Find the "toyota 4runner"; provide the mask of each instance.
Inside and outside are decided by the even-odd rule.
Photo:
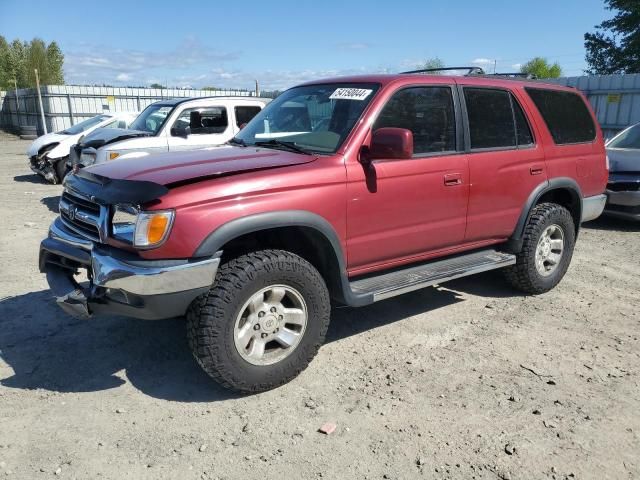
[[[67,175],[57,217],[41,246],[39,263],[61,308],[82,318],[106,312],[150,320],[186,315],[188,341],[197,362],[213,378],[230,389],[255,392],[277,387],[299,374],[315,356],[327,333],[332,303],[356,307],[471,274],[501,268],[511,286],[530,294],[540,294],[555,287],[568,270],[581,222],[598,217],[604,208],[608,172],[602,134],[586,99],[574,89],[530,81],[475,75],[460,77],[414,74],[362,76],[314,81],[284,91],[233,138],[229,148],[160,154],[132,161],[115,160]],[[80,284],[77,275],[85,272],[87,280]]]

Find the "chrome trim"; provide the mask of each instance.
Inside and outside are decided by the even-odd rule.
[[[595,195],[596,196],[587,197],[582,199],[582,212],[581,223],[596,219],[601,215],[604,209],[607,200],[607,196],[605,194]]]
[[[187,263],[182,265],[157,267],[152,266],[146,267],[129,264],[101,254],[94,250],[92,256],[93,281],[95,285],[120,290],[139,295],[153,295],[173,293],[207,287],[212,285],[221,258],[212,258],[197,262]]]
[[[98,208],[100,213],[96,215],[88,212],[83,208],[82,204],[71,203],[62,196],[59,203],[59,207],[60,213],[64,213],[71,218],[70,212],[74,206],[74,218],[70,221],[65,218],[60,217],[65,226],[76,233],[81,236],[100,243],[105,243],[108,237],[109,206],[98,204],[93,199],[82,193],[65,186],[63,194],[66,193],[70,196],[74,196],[85,201],[93,204]],[[96,228],[98,236],[91,235],[83,231],[72,222],[77,220],[92,227]]]
[[[74,234],[76,232],[70,230],[60,217],[59,217],[50,225],[48,237],[53,239],[58,240],[71,246],[79,248],[84,250],[91,251],[93,247],[94,243],[83,236],[81,237]]]

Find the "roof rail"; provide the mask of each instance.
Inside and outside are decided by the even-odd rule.
[[[486,75],[495,76],[499,76],[515,78],[522,78],[532,80],[538,79],[536,78],[538,77],[534,74],[522,72],[507,72],[503,73],[496,73],[488,74]]]
[[[467,66],[463,67],[451,67],[433,68],[421,69],[409,71],[401,72],[401,74],[428,74],[437,72],[446,71],[466,70],[468,72],[464,75],[483,75],[485,74],[484,70],[480,67],[472,66]]]

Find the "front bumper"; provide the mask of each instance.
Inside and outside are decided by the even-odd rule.
[[[51,225],[48,237],[41,242],[39,262],[40,271],[46,273],[48,283],[59,305],[67,312],[77,317],[87,318],[93,314],[106,313],[118,314],[143,319],[162,319],[184,315],[188,307],[194,299],[209,289],[212,284],[220,262],[220,254],[210,258],[167,260],[144,260],[132,254],[96,243],[79,236],[65,227],[59,218]],[[88,286],[81,286],[73,276],[80,270],[86,270],[89,281]]]
[[[607,215],[625,219],[636,220],[640,220],[640,191],[617,191],[607,190],[608,201],[604,211]]]

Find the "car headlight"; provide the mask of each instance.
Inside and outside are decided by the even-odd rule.
[[[166,239],[172,226],[175,214],[174,210],[162,210],[145,212],[139,211],[137,207],[130,205],[116,205],[112,219],[112,233],[115,239],[129,243],[136,247],[147,248],[158,246]]]

